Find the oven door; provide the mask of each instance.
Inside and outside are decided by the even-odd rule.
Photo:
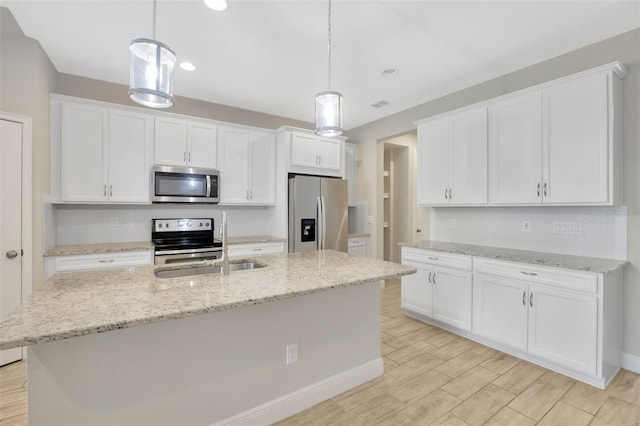
[[[156,252],[154,259],[154,264],[159,265],[179,263],[208,260],[214,260],[222,258],[222,250],[215,250],[213,251],[183,253],[174,253],[166,252],[168,253]]]

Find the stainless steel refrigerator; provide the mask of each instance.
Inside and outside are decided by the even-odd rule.
[[[347,252],[348,240],[347,181],[343,179],[301,175],[296,175],[289,178],[289,252],[328,249]]]

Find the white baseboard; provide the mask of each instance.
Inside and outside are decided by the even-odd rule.
[[[622,355],[621,365],[623,369],[631,371],[640,374],[640,356],[638,356],[623,352]]]
[[[367,363],[335,375],[295,391],[228,418],[215,423],[215,425],[267,425],[279,421],[359,385],[380,376],[384,373],[384,365],[381,357]]]

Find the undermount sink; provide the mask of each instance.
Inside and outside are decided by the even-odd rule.
[[[213,274],[220,274],[223,265],[216,265],[198,264],[196,265],[187,265],[157,268],[154,272],[157,278],[172,278],[196,275]],[[229,271],[236,271],[262,268],[266,266],[265,264],[254,260],[244,260],[240,261],[229,261]]]

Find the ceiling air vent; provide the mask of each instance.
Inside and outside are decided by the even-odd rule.
[[[375,108],[380,108],[389,104],[389,101],[382,99],[370,105]]]

